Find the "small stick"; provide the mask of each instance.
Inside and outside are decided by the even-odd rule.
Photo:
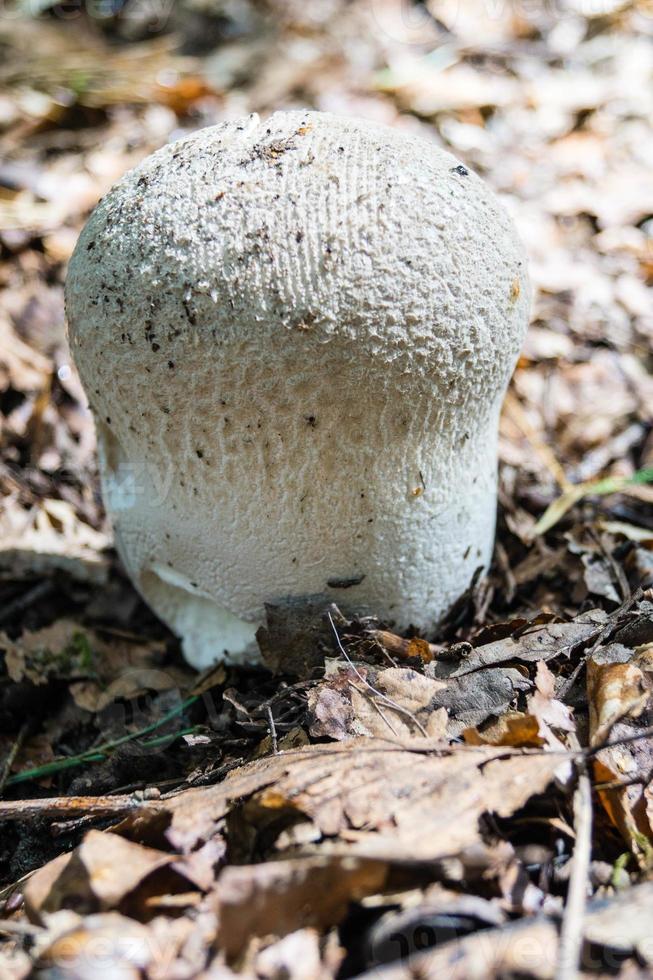
[[[0,920],[0,933],[8,935],[35,936],[44,931],[42,927],[34,924],[21,921],[7,920]]]
[[[42,599],[50,593],[53,589],[53,585],[51,581],[41,581],[34,585],[24,593],[6,605],[0,614],[0,623],[4,623],[19,613],[22,613],[36,602]]]
[[[350,679],[349,684],[350,688],[368,699],[371,704],[395,737],[398,737],[398,734],[392,725],[390,721],[382,711],[375,698],[370,696],[366,690],[360,691]]]
[[[425,639],[417,637],[407,639],[385,630],[370,630],[367,635],[380,646],[386,652],[402,658],[419,657],[426,663],[438,658],[442,652],[442,648],[430,643]]]
[[[111,816],[134,810],[156,806],[157,801],[145,801],[134,795],[117,796],[59,797],[39,799],[0,802],[0,822],[4,820],[19,820],[30,817],[48,817],[69,819],[89,813],[98,816]]]
[[[279,751],[278,748],[277,733],[273,713],[270,705],[266,705],[266,713],[268,718],[269,728],[272,744],[273,754],[277,755]]]
[[[14,762],[19,751],[22,746],[29,729],[29,722],[24,722],[8,752],[6,759],[4,761],[0,775],[0,797],[3,793]]]
[[[574,796],[574,826],[576,839],[572,859],[572,864],[558,950],[555,980],[573,980],[577,977],[583,941],[583,927],[587,895],[592,837],[592,795],[590,778],[585,763],[580,763],[578,783]],[[580,748],[575,736],[570,736],[573,748]]]

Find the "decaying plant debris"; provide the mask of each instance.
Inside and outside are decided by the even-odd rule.
[[[160,978],[254,976],[262,978],[572,976],[579,958],[583,975],[643,976],[650,972],[653,846],[653,660],[651,278],[652,21],[646,3],[506,7],[429,1],[407,11],[389,0],[313,4],[244,0],[237,4],[178,5],[166,26],[126,18],[0,23],[0,286],[0,650],[0,823],[0,977],[106,976]],[[91,424],[64,342],[62,286],[67,260],[88,210],[122,172],[173,135],[232,116],[295,105],[366,115],[431,135],[486,178],[508,203],[528,245],[536,294],[533,321],[503,412],[499,530],[494,563],[428,636],[398,636],[389,624],[346,618],[336,606],[271,607],[259,639],[265,670],[214,669],[198,677],[184,665],[174,640],[141,603],[116,564],[99,500]]]

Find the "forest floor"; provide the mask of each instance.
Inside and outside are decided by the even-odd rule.
[[[653,968],[653,699],[653,385],[651,369],[653,254],[653,15],[647,2],[528,4],[457,2],[215,0],[214,5],[189,2],[144,23],[135,7],[101,22],[58,7],[36,20],[0,19],[0,638],[0,977],[172,978],[249,976],[306,980],[373,973],[385,977],[572,977],[579,960],[583,975],[650,976]],[[66,347],[63,302],[66,264],[89,209],[123,172],[166,141],[227,117],[303,105],[373,118],[434,139],[487,179],[512,211],[529,252],[534,294],[532,324],[505,403],[501,426],[499,525],[494,562],[427,638],[400,638],[382,623],[344,619],[335,606],[302,623],[272,618],[263,651],[269,669],[216,668],[199,677],[183,663],[177,642],[144,606],[119,567],[99,497],[92,422]]]

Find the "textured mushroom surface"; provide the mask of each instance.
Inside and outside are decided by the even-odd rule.
[[[166,146],[124,177],[98,205],[81,235],[70,264],[66,293],[71,348],[97,422],[104,497],[125,567],[148,603],[182,638],[186,658],[199,667],[216,659],[251,660],[253,634],[264,618],[264,603],[290,595],[323,594],[343,608],[378,615],[400,627],[430,628],[491,557],[495,526],[498,417],[502,398],[527,326],[529,290],[524,252],[506,212],[483,182],[448,154],[425,140],[377,125],[309,110],[227,122]]]

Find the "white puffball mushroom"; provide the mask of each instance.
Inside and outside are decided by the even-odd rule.
[[[289,111],[262,121],[255,116],[205,129],[161,149],[124,177],[98,205],[80,236],[68,272],[66,302],[72,351],[96,419],[104,498],[124,565],[146,601],[182,639],[186,658],[199,669],[216,660],[255,661],[254,633],[264,619],[264,603],[290,596],[323,595],[345,610],[377,615],[399,627],[431,628],[491,557],[495,527],[498,420],[502,399],[526,329],[529,304],[526,258],[509,216],[485,184],[452,156],[421,138],[378,125],[313,111]]]

